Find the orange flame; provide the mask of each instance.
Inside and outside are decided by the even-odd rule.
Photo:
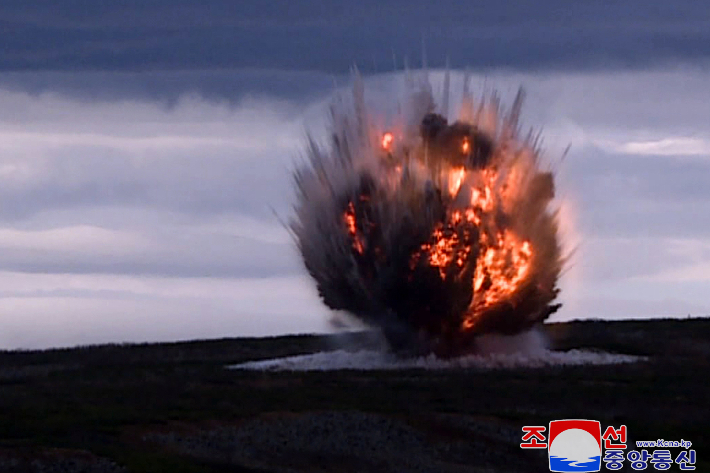
[[[452,197],[456,196],[463,182],[465,175],[465,171],[464,167],[459,167],[451,170],[449,176],[449,192]]]
[[[515,304],[515,294],[526,280],[533,266],[534,252],[531,242],[507,229],[496,229],[493,234],[481,230],[476,242],[463,242],[454,228],[467,221],[481,229],[481,223],[494,221],[496,207],[510,202],[499,202],[498,199],[505,200],[513,199],[518,184],[516,173],[508,173],[503,185],[508,192],[496,194],[493,189],[502,184],[497,182],[499,175],[490,170],[468,170],[461,168],[450,168],[447,175],[450,197],[456,197],[469,172],[479,174],[472,180],[483,183],[471,189],[471,199],[466,207],[452,211],[445,224],[434,229],[428,242],[423,244],[411,256],[409,264],[412,270],[419,264],[422,256],[431,267],[437,268],[441,279],[460,277],[472,251],[478,251],[473,276],[473,297],[462,324],[464,331],[475,327],[478,316],[492,307],[505,301]],[[358,230],[354,205],[351,201],[343,215],[354,253],[363,254],[364,244]]]
[[[509,230],[499,230],[497,235],[490,235],[485,232],[480,233],[478,241],[479,252],[475,269],[473,283],[474,297],[463,323],[463,329],[470,329],[474,327],[478,315],[489,308],[506,300],[512,301],[515,293],[520,287],[530,272],[533,262],[533,249],[530,242],[521,238]],[[499,177],[494,171],[487,170],[480,172],[484,185],[471,188],[470,207],[452,212],[449,220],[453,226],[465,220],[479,226],[483,219],[492,218],[492,213],[499,204],[496,200],[493,190]],[[422,246],[422,250],[428,251],[430,265],[438,268],[442,278],[447,277],[449,267],[453,264],[462,268],[472,247],[467,246],[456,255],[454,250],[459,243],[456,234],[448,236],[438,228],[432,235],[433,242]],[[457,193],[468,171],[461,168],[456,168],[449,171],[449,190],[452,197]],[[512,173],[504,184],[512,190],[505,195],[513,196],[516,183],[516,173]]]

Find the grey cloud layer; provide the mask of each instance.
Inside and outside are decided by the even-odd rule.
[[[45,346],[102,341],[167,339],[325,329],[324,311],[305,276],[290,239],[272,211],[287,217],[291,200],[289,173],[308,129],[322,137],[327,92],[321,91],[308,100],[250,94],[248,73],[238,99],[177,92],[167,108],[163,98],[141,92],[140,75],[132,76],[135,83],[115,96],[110,90],[126,74],[85,73],[64,75],[66,82],[40,91],[12,76],[13,84],[0,90],[0,320],[6,330],[0,334],[0,346]],[[553,163],[568,143],[573,148],[560,168],[560,194],[573,201],[581,243],[563,285],[564,317],[680,315],[706,312],[705,294],[710,275],[710,223],[702,216],[710,213],[710,192],[703,182],[709,171],[710,121],[706,70],[689,68],[663,72],[526,74],[500,73],[474,77],[473,89],[478,92],[494,86],[508,99],[521,84],[529,91],[524,123],[542,128]],[[384,75],[366,79],[369,100],[378,107],[396,97],[402,76]],[[65,85],[74,81],[88,85],[89,95]],[[172,75],[166,72],[146,79],[164,81],[168,89]],[[455,74],[451,84],[460,91],[463,74]],[[433,73],[434,89],[441,88],[441,72]],[[279,81],[280,71],[271,71],[273,81]],[[55,318],[67,323],[64,332]]]
[[[297,155],[305,129],[291,108],[274,101],[246,103],[237,108],[190,99],[167,111],[154,104],[134,102],[84,104],[56,96],[28,96],[23,93],[0,93],[0,106],[9,111],[0,121],[0,149],[2,164],[0,198],[7,203],[0,208],[0,220],[22,220],[38,212],[75,207],[121,205],[189,213],[196,217],[233,212],[262,216],[271,208],[283,213],[287,207],[291,189],[288,171]]]
[[[184,94],[193,94],[214,102],[227,102],[234,107],[247,97],[267,97],[272,100],[283,99],[303,105],[332,93],[336,76],[331,73],[280,69],[201,69],[199,70],[149,71],[138,72],[124,71],[103,72],[99,71],[83,72],[61,71],[8,71],[0,74],[0,86],[7,90],[26,92],[36,96],[49,91],[86,101],[107,101],[136,100],[155,101],[173,108]]]
[[[653,156],[613,154],[598,148],[590,147],[572,152],[574,156],[565,163],[566,186],[574,188],[573,192],[580,197],[580,204],[584,209],[584,218],[581,229],[587,236],[602,236],[613,235],[626,238],[655,236],[656,237],[710,237],[710,225],[702,216],[710,213],[710,188],[707,184],[707,177],[710,173],[710,162],[707,158],[680,156]]]
[[[318,98],[312,105],[281,99],[244,99],[236,103],[206,101],[198,96],[183,96],[169,109],[150,101],[87,101],[56,92],[34,95],[14,89],[0,93],[0,106],[6,113],[0,121],[0,200],[0,220],[13,229],[38,232],[65,226],[96,226],[145,238],[152,243],[130,253],[101,258],[83,257],[79,248],[71,255],[42,250],[9,248],[3,263],[7,269],[29,271],[61,271],[191,275],[262,276],[299,270],[288,241],[264,243],[263,267],[257,262],[258,243],[281,231],[271,210],[284,217],[288,214],[291,194],[289,173],[309,126],[318,129],[326,108]],[[587,240],[612,238],[613,253],[638,256],[632,274],[667,268],[678,260],[660,239],[690,240],[708,237],[710,226],[700,215],[710,211],[710,187],[703,184],[710,171],[709,161],[701,155],[674,155],[671,141],[670,154],[652,155],[619,151],[626,142],[690,136],[710,147],[710,113],[703,104],[709,99],[706,84],[707,72],[689,70],[620,74],[494,75],[474,78],[474,89],[480,90],[486,80],[508,93],[522,83],[530,90],[525,123],[544,127],[550,156],[571,143],[572,150],[560,169],[561,193],[573,197],[579,209],[578,227]],[[379,103],[397,89],[398,76],[386,75],[367,80],[373,101]],[[597,259],[591,274],[628,274],[628,269],[614,268],[614,259]],[[104,74],[83,74],[83,83],[93,82],[92,88],[108,90],[113,83]],[[656,256],[651,265],[632,249],[651,245]],[[262,221],[270,222],[263,231],[239,235],[239,230]],[[211,234],[215,221],[231,222],[230,232]],[[454,75],[454,89],[460,90],[462,75]],[[440,86],[441,74],[434,74],[435,88]],[[684,80],[682,91],[674,86]]]
[[[424,44],[430,64],[476,71],[475,90],[494,87],[508,97],[522,84],[529,90],[524,123],[544,127],[545,146],[554,158],[570,143],[573,148],[560,169],[559,190],[570,205],[579,246],[563,282],[564,309],[560,318],[708,314],[707,289],[710,277],[710,187],[705,185],[710,159],[710,4],[691,0],[631,2],[404,0],[325,1],[257,0],[133,0],[114,2],[4,0],[0,5],[0,347],[39,347],[115,341],[163,340],[326,330],[325,314],[285,232],[272,211],[286,217],[291,201],[289,174],[307,128],[322,134],[325,98],[346,81],[353,63],[368,74],[401,69],[405,55],[418,68]],[[392,102],[401,80],[390,74],[368,78],[368,91],[376,105]],[[452,86],[460,91],[462,74],[455,75]],[[435,73],[435,88],[441,88],[441,73]]]

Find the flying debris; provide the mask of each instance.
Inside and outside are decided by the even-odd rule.
[[[458,118],[452,123],[436,108],[428,80],[411,85],[409,104],[393,129],[378,129],[372,116],[366,110],[362,80],[356,76],[352,104],[335,103],[331,109],[330,141],[322,147],[311,138],[307,150],[308,162],[295,170],[296,204],[290,227],[307,269],[327,307],[348,312],[368,324],[381,328],[394,352],[416,354],[433,352],[444,357],[470,352],[478,335],[489,333],[515,334],[527,330],[559,309],[557,280],[563,265],[556,214],[550,207],[554,196],[554,175],[541,169],[541,154],[535,135],[520,136],[519,117],[523,96],[520,92],[509,111],[504,114],[496,96],[484,97],[476,106],[466,90]]]

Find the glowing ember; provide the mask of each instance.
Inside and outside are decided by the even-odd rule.
[[[387,151],[391,151],[392,146],[394,139],[393,133],[387,132],[383,134],[381,145],[382,143],[382,148]]]
[[[451,125],[444,116],[428,113],[418,117],[418,130],[397,130],[398,136],[408,137],[393,150],[394,134],[369,128],[359,82],[355,89],[355,116],[334,114],[332,145],[328,151],[311,148],[311,164],[298,170],[295,175],[299,199],[291,226],[308,271],[317,283],[322,298],[329,307],[350,312],[366,322],[381,327],[395,350],[455,354],[468,349],[480,333],[517,333],[545,319],[560,306],[552,303],[559,293],[556,285],[562,263],[554,214],[548,208],[554,194],[553,175],[539,170],[539,151],[532,142],[517,137],[521,96],[517,97],[511,112],[501,120],[497,102],[484,102],[475,114],[472,103],[463,103],[460,119]],[[412,96],[433,103],[426,88]],[[372,149],[372,136],[381,136],[381,149]],[[495,129],[482,130],[483,124],[495,124]]]
[[[354,206],[352,202],[348,203],[348,208],[344,214],[344,219],[347,229],[349,235],[352,241],[352,247],[357,253],[362,254],[364,250],[363,251],[363,246],[357,233],[356,219],[355,214]]]

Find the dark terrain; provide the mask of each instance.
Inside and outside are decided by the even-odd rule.
[[[298,336],[257,339],[230,339],[163,344],[96,346],[46,351],[0,352],[0,472],[329,472],[469,472],[528,472],[548,471],[545,451],[519,449],[522,425],[545,425],[551,420],[568,418],[599,419],[603,426],[627,424],[630,448],[634,440],[691,440],[697,453],[697,471],[710,471],[708,451],[710,385],[707,378],[710,353],[710,319],[606,322],[593,321],[546,325],[553,347],[559,350],[582,347],[649,357],[647,361],[624,365],[482,371],[478,370],[366,372],[358,371],[287,373],[228,370],[223,366],[245,361],[334,349],[334,337]],[[354,347],[369,343],[367,335],[354,335],[340,341]]]

